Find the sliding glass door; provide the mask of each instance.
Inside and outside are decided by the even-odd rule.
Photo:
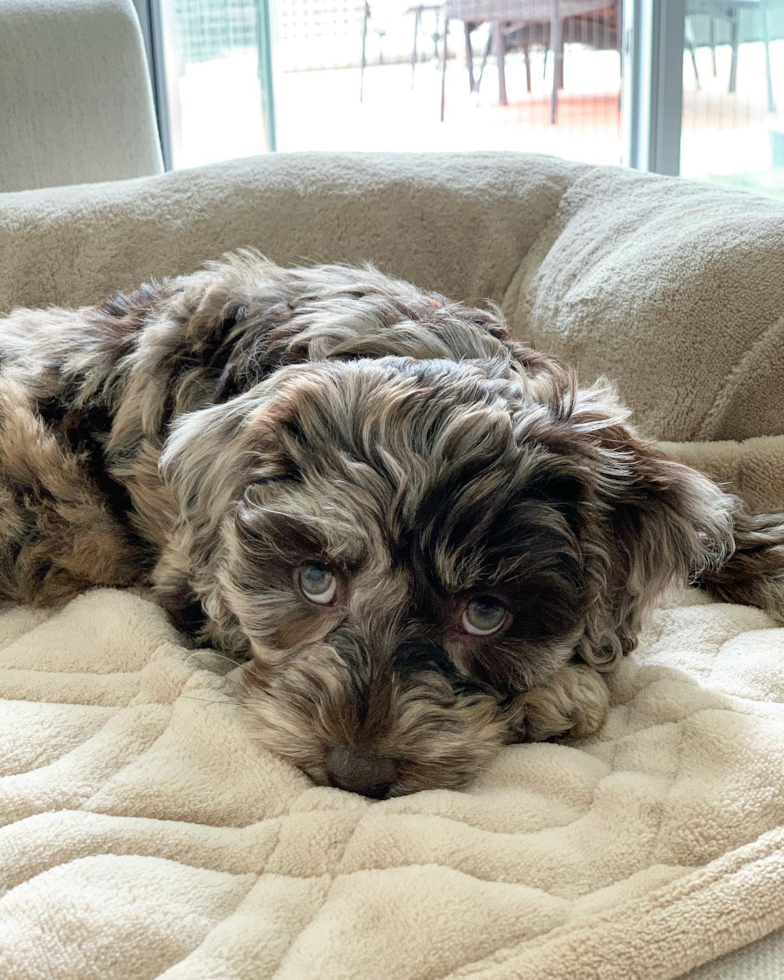
[[[150,33],[160,115],[172,166],[181,167],[275,150],[519,150],[548,153],[595,163],[621,163],[656,172],[682,175],[784,196],[784,0],[443,0],[434,3],[398,0],[135,0]]]
[[[626,0],[628,33],[624,42],[626,74],[625,85],[627,162],[642,169],[703,179],[733,187],[784,197],[784,0]]]
[[[181,167],[272,150],[374,150],[378,151],[513,150],[548,153],[598,163],[622,162],[621,77],[622,0],[446,0],[420,3],[405,0],[135,0],[158,14],[173,166]]]
[[[275,149],[274,102],[272,88],[270,8],[267,0],[153,0],[160,28],[172,166],[180,168],[266,152]]]
[[[680,171],[684,176],[701,178],[732,186],[784,197],[784,0],[687,0],[685,21]]]

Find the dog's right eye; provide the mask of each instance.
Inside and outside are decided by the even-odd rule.
[[[509,621],[509,613],[505,607],[490,597],[480,597],[469,602],[463,611],[462,622],[463,628],[467,633],[477,636],[485,636],[495,633]]]
[[[310,564],[297,569],[296,580],[299,588],[304,597],[313,603],[321,605],[330,605],[334,602],[337,591],[337,578],[329,569],[317,564]]]

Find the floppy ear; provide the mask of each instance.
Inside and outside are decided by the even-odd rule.
[[[605,389],[593,389],[603,396],[575,406],[571,420],[578,429],[582,428],[593,445],[592,464],[597,477],[598,506],[605,514],[602,531],[596,530],[591,546],[601,557],[602,599],[596,603],[580,655],[589,665],[606,670],[636,646],[642,616],[671,583],[688,584],[708,569],[719,567],[734,551],[733,514],[736,500],[703,475],[666,457],[657,447],[640,438],[626,422],[624,410],[618,411],[613,394]]]
[[[159,474],[175,496],[181,518],[198,522],[207,521],[211,515],[223,514],[232,498],[241,475],[241,462],[244,458],[249,439],[244,426],[252,405],[246,397],[241,396],[226,403],[183,415],[174,424],[164,446],[159,463]]]
[[[159,463],[159,473],[172,492],[178,508],[177,520],[152,575],[156,596],[181,631],[197,636],[202,643],[217,643],[228,649],[243,650],[246,640],[238,630],[221,594],[215,574],[215,559],[221,549],[221,527],[249,483],[275,474],[275,453],[266,454],[264,449],[268,436],[263,401],[257,393],[249,392],[226,403],[183,415],[176,421],[166,442]],[[209,619],[203,611],[209,607]]]
[[[183,415],[174,424],[164,446],[159,463],[159,474],[175,496],[181,522],[187,522],[192,532],[201,538],[213,536],[231,507],[249,483],[276,478],[284,473],[285,463],[274,436],[274,417],[265,411],[269,397],[252,390],[223,404]]]

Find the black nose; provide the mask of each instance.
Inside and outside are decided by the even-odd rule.
[[[398,764],[394,759],[381,755],[372,748],[361,746],[356,747],[340,745],[330,749],[326,757],[326,768],[330,784],[341,789],[378,799],[384,798],[398,774]]]

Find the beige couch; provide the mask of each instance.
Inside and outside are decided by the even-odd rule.
[[[659,612],[637,661],[627,665],[615,692],[617,706],[602,737],[581,747],[523,746],[508,749],[484,782],[466,794],[437,793],[377,804],[309,786],[302,776],[246,744],[229,681],[193,662],[144,600],[100,592],[55,615],[8,612],[0,627],[0,693],[11,705],[0,725],[0,797],[14,816],[0,832],[0,855],[13,886],[0,901],[0,975],[51,976],[143,976],[421,977],[672,977],[784,926],[784,706],[782,636],[758,611],[698,604]],[[500,303],[518,336],[575,364],[586,382],[604,373],[616,381],[642,429],[677,455],[736,487],[758,508],[784,507],[784,204],[691,183],[514,154],[387,156],[278,155],[117,183],[0,195],[0,311],[17,305],[88,304],[152,276],[175,275],[237,246],[254,245],[278,262],[362,260],[463,301]],[[227,700],[225,715],[200,713],[188,696]],[[57,911],[76,926],[44,926]],[[21,749],[37,740],[58,748]],[[115,911],[103,916],[99,896]]]

